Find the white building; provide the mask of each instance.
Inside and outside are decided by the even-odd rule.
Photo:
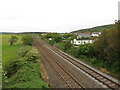
[[[70,42],[72,43],[70,44],[77,45],[88,43],[93,43],[95,41],[91,39],[74,39]]]
[[[95,37],[96,36],[97,37],[102,33],[100,32],[93,32],[91,36]]]

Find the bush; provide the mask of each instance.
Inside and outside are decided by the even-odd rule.
[[[48,44],[54,45],[55,43],[56,42],[52,40],[47,42],[50,43]]]
[[[93,44],[83,44],[85,45],[80,45],[79,48],[79,54],[85,55],[91,57],[97,56],[96,55],[96,53],[94,49]]]
[[[26,35],[22,37],[23,44],[26,45],[32,45],[33,39],[31,35]]]
[[[60,42],[53,45],[57,46],[56,47],[63,51],[64,49],[64,43],[62,42]]]
[[[23,46],[19,49],[18,55],[20,56],[23,57],[31,50],[31,47],[27,45]]]
[[[97,59],[95,58],[93,58],[89,60],[92,62],[90,63],[95,64]]]
[[[76,58],[80,57],[79,56],[79,53],[78,48],[73,47],[70,49],[68,49],[67,53],[68,51],[68,53]]]
[[[38,58],[39,60],[39,55],[38,51],[34,48],[33,48],[26,54],[25,58],[26,56],[28,61],[36,62],[37,60]]]
[[[72,48],[72,43],[71,45],[70,41],[66,41],[65,43],[64,41],[63,51],[65,52],[70,49]]]
[[[26,58],[20,58],[22,59],[13,60],[10,62],[8,66],[7,65],[5,69],[6,73],[6,76],[9,78],[16,73],[17,73],[18,70],[23,66],[25,59]]]

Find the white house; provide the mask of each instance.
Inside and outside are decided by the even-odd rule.
[[[101,33],[102,32],[93,32],[91,36],[95,37],[96,35],[98,37]]]
[[[52,38],[47,38],[50,40],[52,40]]]
[[[70,44],[77,45],[88,43],[93,43],[95,41],[91,39],[74,39],[70,42],[72,43]]]

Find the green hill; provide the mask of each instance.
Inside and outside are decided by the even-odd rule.
[[[82,29],[70,32],[73,33],[85,33],[98,32],[102,32],[104,30],[112,28],[113,24],[108,25],[98,26],[92,28]]]

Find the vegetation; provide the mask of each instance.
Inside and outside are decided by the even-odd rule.
[[[31,50],[31,46],[26,45],[21,47],[20,48],[18,52],[18,55],[22,57],[23,57]]]
[[[3,78],[4,76],[3,82],[4,80],[3,84],[3,87],[8,88],[44,88],[42,87],[46,88],[48,87],[46,83],[41,80],[41,77],[39,65],[36,60],[40,59],[38,57],[38,53],[35,48],[32,48],[24,57],[18,58],[16,59],[18,60],[14,60],[10,63],[9,64],[5,69],[6,73],[5,71]]]
[[[23,44],[26,45],[32,45],[33,39],[31,35],[29,34],[25,35],[22,37]]]
[[[118,29],[120,24],[119,20],[118,22],[116,22],[114,26],[109,30],[104,31],[100,37],[95,43],[94,45],[96,50],[98,53],[98,55],[97,55],[100,59],[102,58],[106,64],[107,64],[110,69],[111,67],[111,69],[113,73],[117,73],[119,76],[120,72],[119,70],[120,70],[119,64],[120,66],[120,59],[118,55],[120,51],[119,46],[120,43],[119,40],[118,34],[120,34],[119,29]]]
[[[2,78],[4,79],[3,87],[6,88],[47,88],[48,87],[46,83],[41,80],[40,72],[38,66],[39,68],[39,64],[37,63],[28,63],[28,62],[24,60],[16,63],[18,65],[22,65],[22,67],[18,69],[20,70],[16,72],[14,76],[6,79],[6,77]],[[12,66],[15,64],[10,65]]]
[[[22,45],[22,43],[21,39],[25,36],[27,35],[16,35],[19,39],[18,38],[18,42],[11,46],[9,46],[9,44],[8,39],[12,36],[7,34],[8,35],[3,35],[2,41],[3,40],[2,46],[3,52],[3,73],[2,78],[3,76],[2,81],[3,81],[2,84],[3,84],[2,87],[5,88],[48,88],[47,84],[41,79],[41,75],[39,65],[39,63],[37,62],[40,57],[39,56],[38,51],[34,48],[28,45]]]

